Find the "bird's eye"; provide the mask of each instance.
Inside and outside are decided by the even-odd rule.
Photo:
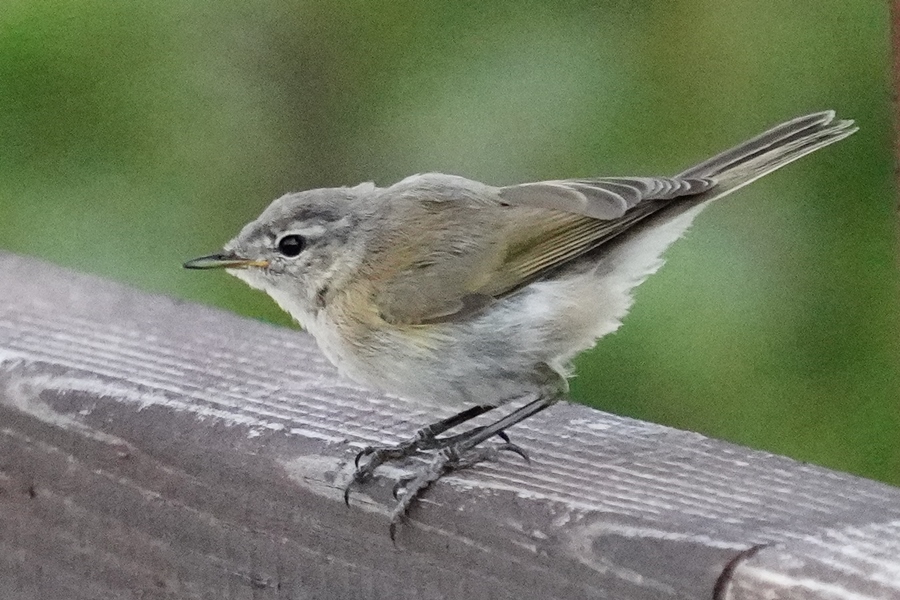
[[[304,239],[299,235],[291,234],[285,236],[278,241],[277,246],[279,252],[283,255],[290,258],[298,256],[302,251],[304,247]]]

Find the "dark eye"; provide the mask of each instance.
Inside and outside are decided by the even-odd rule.
[[[301,253],[304,247],[304,240],[300,235],[293,234],[285,236],[279,240],[277,246],[280,253],[287,257],[296,257]]]

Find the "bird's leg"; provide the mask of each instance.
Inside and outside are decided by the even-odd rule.
[[[394,446],[379,447],[369,446],[360,451],[355,458],[355,464],[358,470],[361,458],[372,455],[372,460],[379,459],[378,463],[382,464],[386,460],[394,460],[407,457],[423,449],[433,449],[438,447],[437,436],[448,430],[485,413],[495,407],[478,405],[469,408],[452,416],[426,426],[418,430],[411,439]]]
[[[440,450],[429,465],[408,481],[392,513],[390,527],[391,540],[395,537],[397,524],[401,522],[408,513],[413,502],[429,486],[445,474],[452,471],[469,467],[485,460],[494,458],[500,451],[509,450],[528,458],[520,448],[508,442],[499,446],[487,448],[476,448],[480,443],[552,405],[560,398],[558,394],[542,395],[488,426],[480,427],[454,437],[454,443]]]
[[[466,434],[444,438],[436,438],[440,434],[487,412],[496,407],[488,405],[476,405],[452,416],[426,426],[418,430],[412,438],[395,446],[377,447],[369,446],[360,451],[355,457],[355,465],[356,469],[353,480],[345,487],[344,496],[345,502],[349,503],[349,493],[352,486],[364,482],[370,478],[378,466],[389,460],[399,460],[415,454],[421,450],[438,449],[453,443]],[[500,431],[495,433],[500,436],[508,443],[508,437]],[[363,457],[369,458],[361,467],[360,462]]]

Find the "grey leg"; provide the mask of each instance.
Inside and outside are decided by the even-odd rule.
[[[445,438],[437,438],[441,433],[466,422],[491,410],[496,407],[479,405],[471,407],[457,414],[426,426],[417,431],[413,438],[396,446],[382,447],[367,447],[358,453],[355,459],[356,470],[353,479],[344,490],[344,500],[348,505],[350,491],[353,486],[364,482],[371,478],[377,467],[389,460],[399,460],[411,456],[422,450],[440,449],[455,443],[464,436],[471,434],[471,432]],[[510,439],[500,430],[490,435],[498,435],[508,443]],[[360,468],[360,462],[363,457],[368,457],[366,463]],[[483,431],[485,427],[479,427],[472,431]]]
[[[556,402],[560,396],[541,396],[486,427],[481,427],[454,437],[454,443],[445,447],[438,452],[430,464],[425,467],[414,477],[410,479],[391,516],[390,531],[391,539],[394,540],[397,526],[407,515],[412,504],[425,489],[446,473],[473,465],[496,456],[499,451],[508,450],[518,453],[528,460],[527,456],[516,446],[509,443],[493,448],[475,448],[482,442],[529,417],[547,408]]]

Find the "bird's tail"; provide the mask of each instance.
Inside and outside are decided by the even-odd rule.
[[[851,120],[836,120],[833,110],[796,118],[777,126],[731,149],[717,155],[681,173],[678,177],[691,178],[708,178],[715,184],[699,194],[681,196],[673,200],[661,201],[624,232],[598,248],[595,258],[602,267],[597,272],[609,277],[619,274],[620,279],[613,284],[626,289],[638,284],[662,264],[661,256],[667,247],[685,232],[698,212],[710,203],[801,157],[849,136],[857,130]]]
[[[719,154],[679,174],[682,178],[712,178],[717,184],[702,195],[707,197],[696,199],[704,203],[728,194],[783,166],[817,150],[847,137],[859,129],[852,120],[835,120],[835,111],[825,111],[796,118],[779,125],[737,146]]]

